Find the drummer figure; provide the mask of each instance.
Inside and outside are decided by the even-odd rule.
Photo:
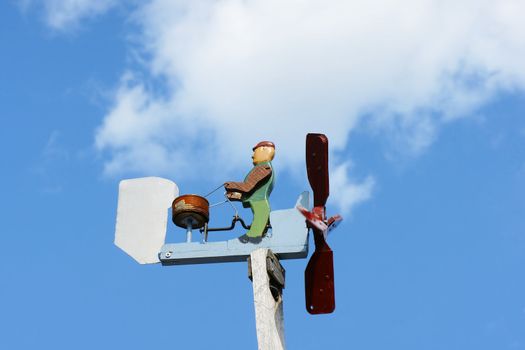
[[[250,207],[253,213],[253,220],[250,228],[248,232],[240,237],[239,240],[244,243],[259,243],[266,232],[270,213],[269,196],[272,191],[274,182],[274,174],[271,162],[275,154],[275,146],[273,142],[267,141],[261,141],[253,147],[253,153],[252,158],[254,167],[247,175],[243,182],[226,182],[224,186],[227,192],[226,195],[230,200],[241,201],[245,208]]]

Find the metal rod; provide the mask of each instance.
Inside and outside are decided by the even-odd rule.
[[[225,185],[224,184],[223,182],[222,184],[210,192],[203,197],[205,198],[212,194],[218,190]]]
[[[186,241],[187,243],[191,243],[192,241],[192,223],[191,219],[187,219],[186,222],[187,231],[186,234]]]
[[[201,233],[202,232],[208,233],[206,232],[226,231],[233,230],[235,227],[237,222],[240,222],[242,227],[247,230],[251,229],[251,225],[247,225],[242,218],[238,216],[234,216],[232,220],[231,224],[229,227],[209,228],[206,223],[205,227],[200,229]],[[267,226],[266,224],[266,229],[271,229],[272,227],[270,223],[268,222]]]
[[[242,218],[238,216],[234,216],[232,220],[231,224],[229,227],[211,228],[207,228],[206,230],[207,232],[222,231],[227,231],[232,230],[234,229],[237,222],[240,222],[243,228],[247,229],[248,230],[250,229],[251,225],[246,225],[246,224]]]
[[[223,200],[225,201],[220,202],[210,205],[209,204],[209,208],[215,207],[215,206],[223,204],[227,202],[227,200]]]
[[[206,232],[222,231],[226,231],[233,230],[235,226],[236,220],[235,216],[232,221],[230,226],[228,227],[215,228],[211,228],[207,227],[206,230]]]
[[[226,200],[230,205],[234,211],[235,213],[234,217],[238,217],[238,213],[237,209],[229,199],[227,196],[227,192],[224,192],[224,197],[225,195]]]
[[[205,230],[201,231],[203,236],[203,243],[207,243],[208,239],[208,225],[207,221],[204,225],[204,229]]]

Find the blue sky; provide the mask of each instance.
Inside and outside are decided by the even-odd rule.
[[[334,314],[312,317],[304,311],[303,273],[307,260],[284,261],[288,280],[284,295],[286,339],[289,349],[481,349],[525,349],[525,219],[525,68],[525,29],[518,18],[524,6],[516,1],[418,4],[406,0],[406,11],[388,1],[360,2],[205,1],[201,3],[160,1],[135,2],[41,1],[2,2],[0,8],[0,152],[4,166],[1,174],[0,349],[128,348],[225,349],[256,348],[252,292],[244,263],[174,267],[140,266],[113,244],[118,182],[124,178],[159,174],[178,183],[182,193],[206,193],[223,181],[241,178],[250,167],[251,146],[262,139],[272,139],[278,145],[275,165],[278,179],[271,201],[274,208],[290,208],[300,192],[308,188],[303,161],[304,134],[309,131],[326,132],[332,143],[332,193],[329,211],[342,213],[345,220],[329,239],[335,255],[337,309]],[[229,211],[212,212],[215,223],[229,221]],[[167,238],[182,241],[183,233],[170,226]]]

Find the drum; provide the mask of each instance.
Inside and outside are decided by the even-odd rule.
[[[172,219],[175,225],[183,228],[200,229],[209,221],[209,202],[203,197],[192,194],[188,194],[177,197],[172,204]]]

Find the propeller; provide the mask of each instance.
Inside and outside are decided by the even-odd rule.
[[[308,179],[314,195],[314,208],[310,211],[298,204],[297,208],[306,219],[308,227],[312,230],[314,236],[315,250],[308,263],[305,272],[305,291],[306,309],[311,314],[322,314],[334,312],[335,306],[334,274],[333,263],[333,252],[327,244],[326,239],[328,232],[335,228],[342,219],[338,214],[328,219],[326,217],[326,204],[329,194],[328,146],[328,138],[323,134],[309,133],[306,138],[306,162]]]

